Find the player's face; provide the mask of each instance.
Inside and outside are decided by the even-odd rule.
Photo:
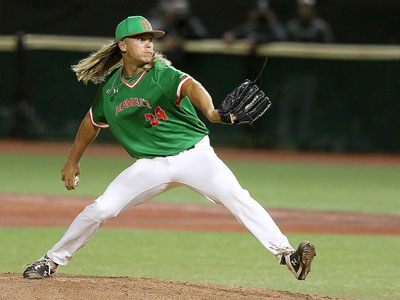
[[[153,44],[153,38],[151,34],[145,34],[132,37],[128,37],[122,40],[119,44],[124,57],[124,61],[134,64],[140,67],[150,62],[154,53]]]

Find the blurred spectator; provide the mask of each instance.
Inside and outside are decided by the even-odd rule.
[[[282,97],[278,104],[279,115],[278,130],[279,139],[282,146],[304,150],[311,148],[314,141],[314,130],[312,122],[315,115],[315,104],[317,100],[318,84],[319,75],[313,70],[313,64],[308,60],[304,60],[298,59],[291,62],[290,68],[286,68],[286,74],[282,82]],[[316,0],[297,0],[296,16],[287,23],[288,41],[307,43],[332,43],[334,39],[330,24],[316,15]]]
[[[154,28],[161,28],[164,26],[164,22],[163,17],[166,13],[169,7],[171,0],[158,0],[156,4],[149,10],[147,14],[147,18],[150,22]]]
[[[269,6],[268,0],[258,0],[255,8],[249,11],[247,17],[247,21],[241,24],[237,27],[225,33],[223,37],[226,42],[230,43],[237,39],[248,39],[252,45],[263,43],[286,40],[286,34],[284,26],[279,22],[275,14]]]
[[[223,38],[227,43],[231,43],[238,39],[244,39],[248,40],[250,49],[247,57],[246,58],[246,67],[245,76],[253,81],[257,76],[263,63],[264,58],[256,56],[256,50],[258,45],[264,43],[286,40],[287,36],[284,26],[279,22],[275,12],[271,9],[267,0],[257,0],[255,8],[252,9],[248,12],[246,21],[235,28],[224,33]]]
[[[246,39],[249,44],[249,52],[245,59],[245,65],[244,76],[251,80],[256,80],[265,59],[264,57],[259,57],[256,53],[257,48],[260,44],[286,40],[287,37],[285,27],[279,22],[275,12],[270,8],[268,0],[257,0],[255,8],[249,10],[246,21],[235,28],[224,33],[223,38],[229,45],[237,39]],[[251,147],[257,146],[257,127],[246,127],[246,146]]]
[[[315,5],[317,0],[297,0],[297,13],[295,17],[288,22],[287,26],[288,38],[290,41],[299,42],[326,43],[330,43],[334,42],[334,39],[331,27],[326,21],[321,18],[317,16]]]
[[[192,14],[190,4],[188,0],[159,0],[155,8],[149,12],[149,20],[152,24],[156,24],[159,29],[168,33],[162,40],[163,52],[172,62],[177,68],[181,68],[185,61],[185,53],[183,45],[185,40],[193,40],[205,38],[208,34],[207,30],[199,18]]]

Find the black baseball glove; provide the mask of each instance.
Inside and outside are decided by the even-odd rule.
[[[226,97],[218,109],[221,120],[222,123],[229,124],[251,124],[264,114],[272,103],[262,90],[253,82],[247,79],[238,86],[230,93]],[[233,116],[235,116],[237,120],[233,121]]]

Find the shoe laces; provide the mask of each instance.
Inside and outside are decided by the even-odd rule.
[[[278,255],[286,256],[291,254],[295,252],[295,251],[292,247],[288,246],[284,247],[279,246],[271,242],[269,242],[270,246],[270,250],[271,249],[278,252],[280,254]]]

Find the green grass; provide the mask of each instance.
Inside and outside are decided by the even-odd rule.
[[[314,261],[313,270],[306,281],[297,281],[285,266],[278,265],[274,257],[259,244],[249,233],[215,233],[191,232],[152,231],[101,229],[88,245],[80,250],[68,265],[60,268],[61,273],[154,278],[195,282],[204,282],[223,285],[255,287],[303,293],[308,293],[331,296],[362,299],[400,299],[400,257],[398,253],[400,242],[399,237],[334,235],[329,236],[289,234],[289,238],[294,246],[305,238],[312,240],[317,245],[317,256]],[[22,272],[24,264],[38,258],[59,239],[64,232],[65,228],[0,228],[0,272]]]
[[[101,229],[90,243],[79,251],[69,265],[60,269],[63,273],[120,276],[145,277],[196,282],[204,282],[224,285],[256,287],[295,292],[363,299],[400,299],[400,257],[398,253],[400,242],[399,237],[375,236],[327,235],[287,235],[294,246],[307,237],[317,245],[317,255],[312,272],[304,283],[297,281],[284,266],[279,266],[273,256],[266,250],[248,233],[216,233],[152,231]],[[250,162],[227,162],[244,188],[248,189],[254,198],[267,207],[278,207],[374,213],[400,215],[400,167],[291,163],[266,163]],[[134,162],[130,158],[85,156],[81,163],[81,183],[78,189],[72,192],[66,191],[61,180],[60,170],[66,160],[64,155],[26,155],[0,153],[0,193],[27,193],[97,197],[120,172]],[[38,258],[63,235],[65,228],[0,228],[0,272],[21,272],[24,264]],[[207,204],[207,200],[187,189],[179,188],[156,197],[153,201]]]
[[[354,165],[350,166],[327,164],[283,163],[252,162],[227,162],[244,188],[248,189],[252,196],[265,207],[274,207],[336,211],[342,211],[400,215],[400,208],[400,167]],[[123,170],[135,161],[131,159],[119,157],[99,157],[87,156],[82,159],[81,166],[81,183],[78,189],[74,191],[66,191],[61,180],[61,175],[60,171],[65,161],[65,155],[23,155],[0,153],[0,192],[15,193],[29,193],[55,195],[67,195],[96,197],[102,193],[110,182]],[[209,203],[204,198],[185,188],[178,188],[156,197],[153,201],[170,202],[188,202],[202,204]]]

